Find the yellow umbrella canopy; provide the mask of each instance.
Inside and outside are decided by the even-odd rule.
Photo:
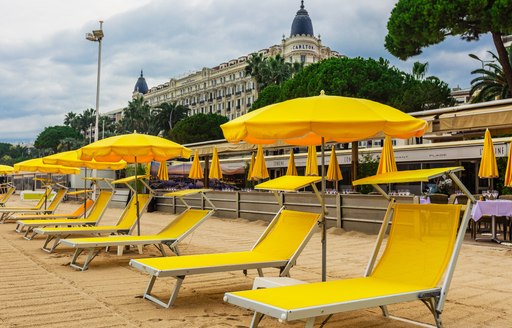
[[[298,176],[297,168],[296,167],[295,162],[293,148],[290,153],[290,156],[286,173],[286,175],[291,176]]]
[[[157,177],[161,180],[167,180],[169,179],[168,172],[167,162],[165,161],[161,161],[157,175]]]
[[[415,118],[399,110],[386,105],[365,99],[325,95],[323,90],[319,96],[298,98],[262,107],[221,125],[224,135],[228,142],[236,142],[243,141],[256,144],[270,144],[280,141],[293,145],[322,145],[326,142],[350,142],[365,139],[384,134],[397,138],[421,137],[427,129],[426,121]],[[326,232],[325,215],[322,215],[322,281],[326,281]],[[322,192],[325,192],[324,167],[323,163],[324,147],[322,147]],[[321,205],[325,214],[325,202],[322,198]]]
[[[415,118],[399,110],[389,106],[365,99],[324,95],[323,90],[320,96],[298,98],[266,106],[248,113],[221,125],[225,138],[230,142],[244,141],[256,144],[271,144],[280,139],[291,145],[320,145],[322,141],[347,142],[370,138],[383,133],[392,137],[404,139],[423,135],[427,128],[427,123],[423,120]]]
[[[92,169],[107,170],[119,170],[125,168],[127,164],[124,160],[113,162],[99,162],[93,159],[91,160],[81,160],[81,150],[74,150],[62,152],[44,157],[42,159],[45,164],[59,165],[71,167],[76,167]]]
[[[0,174],[9,174],[14,172],[14,168],[12,166],[4,165],[0,165]]]
[[[256,154],[252,153],[248,171],[247,174],[247,180],[250,181],[257,180],[253,178],[253,173],[255,162],[255,155]]]
[[[217,179],[219,180],[223,178],[222,172],[218,155],[218,152],[216,147],[214,147],[213,155],[209,173],[209,178],[212,179]]]
[[[397,171],[397,168],[393,149],[392,140],[389,136],[385,136],[384,145],[382,149],[381,155],[378,168],[376,174],[381,174],[389,172],[393,172]]]
[[[512,184],[512,142],[509,145],[509,151],[507,164],[505,178],[504,185],[511,188]]]
[[[155,136],[135,133],[110,137],[95,142],[81,148],[82,153],[81,160],[90,160],[94,159],[100,162],[115,162],[123,160],[129,163],[146,163],[153,160],[158,161],[164,161],[169,159],[178,157],[187,158],[191,155],[191,150],[181,145],[166,139]]]
[[[188,177],[191,179],[203,179],[204,177],[203,170],[200,164],[198,150],[195,150],[194,157],[190,171]]]
[[[331,150],[331,154],[328,168],[327,172],[326,179],[330,181],[338,181],[343,179],[340,167],[339,166],[334,146],[333,146]]]
[[[18,171],[37,172],[47,173],[62,174],[79,174],[80,170],[77,168],[69,167],[58,165],[45,164],[42,158],[35,158],[37,159],[32,159],[21,162],[14,164],[14,170],[20,172]]]
[[[99,162],[114,162],[123,160],[129,163],[146,163],[153,160],[158,161],[165,161],[169,159],[178,157],[189,158],[191,150],[181,145],[166,139],[155,136],[142,134],[134,133],[110,137],[92,143],[81,148],[82,153],[81,160],[90,160],[94,159]],[[139,204],[137,192],[137,188],[135,188],[136,192],[137,230],[137,234],[140,235],[140,223]],[[137,169],[135,169],[135,180],[137,180]]]
[[[306,165],[305,174],[307,176],[318,176],[318,165],[316,147],[314,146],[308,146],[308,153]]]
[[[486,129],[482,156],[478,176],[481,178],[493,178],[498,177],[498,172],[496,158],[493,144],[492,140],[491,135],[488,129]]]
[[[264,179],[269,178],[269,176],[265,161],[263,152],[262,145],[258,145],[258,148],[255,160],[254,166],[251,177],[255,180]]]

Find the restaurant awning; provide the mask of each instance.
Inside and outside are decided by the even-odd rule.
[[[501,106],[454,112],[440,115],[439,118],[440,125],[439,126],[440,131],[449,131],[472,130],[478,129],[482,130],[486,128],[492,129],[499,128],[512,127],[512,105]]]

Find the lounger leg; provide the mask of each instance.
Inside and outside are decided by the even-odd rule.
[[[264,276],[263,272],[261,268],[258,268],[257,271],[259,276],[262,277]]]
[[[23,232],[23,225],[17,223],[15,229],[15,231],[19,233]]]
[[[250,328],[257,328],[258,326],[258,325],[264,316],[262,313],[256,312],[255,312],[252,319],[250,326]]]
[[[38,234],[32,230],[34,229],[30,227],[28,227],[24,234],[23,238],[27,240],[31,240]]]
[[[137,245],[137,247],[139,254],[143,254],[143,245]]]
[[[102,248],[87,248],[89,249],[81,248],[77,248],[74,254],[70,263],[70,266],[81,271],[83,271],[87,270],[90,263],[97,255],[101,252]],[[77,262],[78,257],[86,250],[88,250],[88,254],[82,266],[80,266]]]
[[[164,246],[163,244],[153,244],[154,247],[155,245],[155,249],[156,247],[159,252],[160,252],[162,256],[167,256],[165,251]],[[170,247],[168,248],[172,248],[168,245],[166,245]]]
[[[311,317],[313,318],[308,318],[306,322],[305,328],[312,328],[314,327],[315,317]]]
[[[42,248],[45,251],[49,253],[52,253],[56,247],[57,247],[60,242],[60,238],[56,236],[54,236],[49,235],[46,239],[44,244]],[[53,239],[54,242],[52,246],[52,247],[47,246],[49,245],[49,244]]]
[[[389,317],[389,312],[387,308],[387,306],[383,305],[384,306],[380,306],[380,308],[382,311],[383,316],[385,317]]]
[[[171,294],[169,301],[166,304],[165,302],[150,294],[155,282],[156,278],[156,276],[152,275],[149,282],[145,293],[143,297],[163,307],[167,308],[171,307],[174,303],[178,295],[180,287],[181,287],[182,283],[185,278],[185,276],[180,276],[176,277],[177,280],[173,291]]]

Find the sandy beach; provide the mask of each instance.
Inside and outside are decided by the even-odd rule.
[[[204,327],[248,327],[253,313],[222,302],[224,292],[251,289],[256,272],[251,270],[246,278],[240,271],[186,277],[174,308],[165,309],[141,298],[149,277],[129,266],[129,259],[160,255],[154,247],[145,247],[143,256],[132,250],[119,257],[114,252],[100,254],[91,264],[89,270],[80,273],[69,266],[72,249],[60,246],[53,255],[42,251],[43,237],[28,241],[14,231],[14,223],[0,224],[0,327]],[[446,327],[512,327],[512,248],[490,243],[467,240],[463,246],[442,319]],[[246,250],[250,248],[264,229],[268,222],[239,219],[226,219],[214,217],[208,220],[181,244],[181,254],[194,254]],[[376,236],[332,228],[328,234],[328,280],[362,276]],[[325,327],[414,327],[410,324],[383,318],[379,308],[336,314]],[[320,280],[321,255],[320,233],[316,233],[299,258],[297,265],[291,271],[291,277],[311,282]],[[420,301],[390,306],[390,313],[433,324],[430,312]],[[141,228],[143,234],[156,232],[173,218],[171,214],[160,212],[144,213]],[[274,319],[264,318],[260,327],[303,327],[305,322],[280,323]],[[158,279],[154,292],[168,295],[175,279]],[[109,208],[102,223],[116,222],[122,209]],[[60,205],[58,212],[68,212],[78,204],[71,201]],[[8,205],[27,205],[15,197]],[[277,270],[264,270],[266,275],[277,276]],[[322,323],[318,318],[315,328]]]

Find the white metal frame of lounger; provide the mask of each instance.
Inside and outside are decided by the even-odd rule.
[[[467,206],[457,233],[456,241],[444,277],[441,287],[436,288],[367,299],[332,304],[294,310],[285,310],[262,303],[253,301],[231,294],[226,294],[224,300],[232,304],[247,308],[255,311],[250,328],[256,328],[264,315],[272,316],[283,322],[292,320],[307,319],[305,328],[313,328],[316,317],[328,315],[324,323],[334,314],[354,310],[378,306],[380,307],[385,317],[424,326],[430,325],[399,317],[389,315],[386,305],[409,301],[420,300],[424,303],[433,315],[435,323],[432,327],[443,328],[441,317],[448,291],[455,268],[455,264],[461,249],[475,199],[469,191],[462,183],[452,170],[445,174],[448,175],[468,197]],[[383,240],[391,219],[395,201],[378,185],[372,186],[390,201],[389,205],[379,232],[375,247],[365,273],[366,277],[370,275],[376,262]]]
[[[290,261],[282,261],[260,262],[239,264],[235,264],[219,266],[213,266],[198,268],[182,268],[178,270],[161,271],[157,270],[152,270],[146,266],[140,264],[131,260],[130,265],[142,271],[150,273],[150,279],[143,297],[165,308],[170,308],[174,303],[177,297],[182,284],[187,275],[198,274],[216,273],[221,272],[236,271],[240,270],[246,272],[247,270],[256,269],[259,276],[263,277],[263,268],[278,268],[282,272],[284,272],[286,267],[290,264]],[[151,294],[155,282],[157,277],[174,277],[176,281],[175,285],[167,302],[166,302]]]
[[[111,188],[112,190],[111,194],[104,207],[99,215],[99,218],[95,221],[86,221],[78,219],[74,222],[65,223],[54,225],[52,226],[56,226],[67,225],[80,227],[79,226],[85,227],[94,226],[98,225],[106,210],[109,204],[113,197],[114,193],[113,188]],[[38,233],[33,230],[37,228],[44,227],[46,225],[40,225],[32,226],[29,224],[25,224],[27,230],[24,235],[24,239],[28,240],[32,240]],[[108,180],[105,178],[94,178],[100,180]],[[30,236],[27,234],[32,233]],[[96,207],[96,204],[92,205]],[[88,212],[86,212],[82,215],[84,215]],[[51,226],[53,224],[47,224]],[[90,178],[85,178],[88,179]],[[90,211],[93,209],[89,210]]]
[[[12,216],[19,213],[27,213],[42,214],[47,213],[50,211],[45,208],[44,209],[42,205],[41,208],[27,207],[28,208],[19,207],[10,209],[9,207],[0,207],[0,224],[2,224],[9,220],[12,220]],[[45,189],[44,197],[48,197],[52,191],[51,187],[46,187],[50,190]]]
[[[37,229],[34,229],[35,232],[40,234],[42,233],[48,235],[42,248],[42,250],[47,252],[52,253],[59,244],[60,246],[60,241],[74,234],[87,234],[92,235],[96,234],[99,236],[103,233],[119,234],[123,235],[130,234],[135,227],[136,223],[135,223],[128,229],[110,229],[100,230],[100,226],[96,227],[99,229],[91,230],[89,233],[84,231],[76,231],[76,233],[70,233],[63,237],[62,238],[59,234],[63,232],[57,232],[53,233],[49,232],[41,231]],[[146,186],[149,191],[149,197],[145,204],[143,208],[139,208],[139,212],[142,213],[148,206],[153,196],[154,192],[147,183],[143,180],[144,176],[139,177],[141,183]],[[130,200],[129,204],[131,204],[132,199],[136,196],[135,189],[129,185],[129,181],[124,181],[128,178],[117,180],[112,182],[113,185],[118,181],[123,181],[124,184],[134,192],[134,194]],[[120,223],[121,219],[126,213],[124,212],[128,210],[126,206],[120,218],[117,223],[118,224]],[[51,247],[47,246],[53,239],[54,243]],[[135,201],[138,203],[138,200]]]
[[[78,247],[78,244],[65,241],[62,243],[68,246],[76,248],[75,252],[70,263],[70,266],[76,269],[83,271],[87,270],[90,263],[101,251],[104,247],[108,252],[108,248],[114,246],[129,246],[133,245],[135,246],[154,245],[160,252],[163,256],[167,256],[164,245],[168,247],[171,251],[177,255],[180,255],[178,247],[178,244],[191,233],[196,229],[190,229],[177,238],[169,239],[159,239],[139,241],[129,241],[123,242],[117,241],[113,242],[91,243],[89,245],[82,247]],[[204,190],[199,192],[201,199],[205,200],[211,206],[211,210],[199,221],[194,225],[197,227],[214,214],[216,207],[206,195]],[[83,265],[79,265],[77,262],[78,258],[84,251],[89,251]],[[186,210],[193,209],[182,197],[178,197],[181,202],[186,206]],[[118,255],[122,255],[120,253],[118,247]],[[141,252],[141,248],[139,248],[139,252]]]
[[[237,264],[218,266],[210,266],[198,268],[185,268],[163,271],[154,269],[145,265],[141,264],[135,260],[130,260],[130,265],[133,267],[150,274],[150,280],[144,293],[143,298],[150,300],[163,307],[168,308],[173,305],[178,295],[182,283],[186,276],[192,274],[201,274],[242,270],[246,276],[247,270],[256,269],[259,276],[263,276],[262,268],[278,268],[280,272],[279,276],[289,276],[289,271],[295,264],[298,257],[311,238],[317,227],[313,226],[292,256],[287,261],[279,261],[261,262]],[[163,301],[151,294],[155,281],[157,277],[173,277],[177,280],[168,302]],[[254,245],[252,250],[262,241],[275,225],[284,208],[282,206],[278,212]]]
[[[160,252],[163,256],[167,256],[164,246],[167,246],[175,255],[180,255],[178,245],[183,239],[189,235],[193,231],[188,231],[177,238],[158,239],[137,241],[132,240],[124,241],[117,241],[97,243],[89,243],[89,245],[82,245],[81,247],[76,243],[70,242],[63,240],[62,244],[76,248],[75,252],[70,263],[70,266],[76,269],[83,271],[87,270],[91,261],[104,249],[108,250],[109,247],[118,246],[137,246],[154,245]],[[78,257],[85,251],[89,251],[83,265],[77,264]],[[199,225],[211,216],[213,215],[214,211],[212,210],[196,224]],[[118,255],[122,255],[119,252],[118,250]]]

